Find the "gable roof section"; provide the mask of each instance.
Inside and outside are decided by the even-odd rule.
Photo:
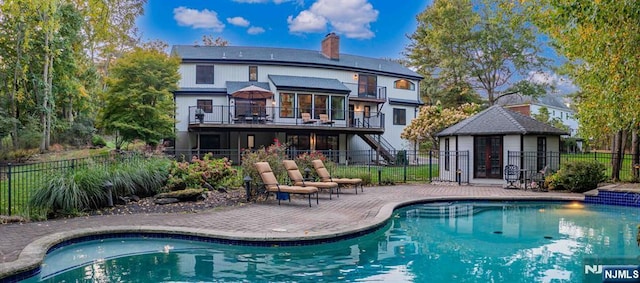
[[[388,60],[345,54],[340,54],[340,60],[332,60],[322,55],[319,51],[283,48],[261,47],[219,46],[175,45],[172,49],[171,54],[180,57],[183,62],[205,63],[206,62],[214,63],[219,62],[252,64],[279,65],[304,66],[314,66],[346,70],[385,74],[399,77],[403,77],[422,80],[422,76],[396,62]]]
[[[526,135],[533,134],[556,135],[564,135],[569,134],[561,130],[536,120],[532,118],[496,105],[489,108],[450,127],[440,132],[435,136],[453,136],[470,135],[474,136],[481,135],[516,134]]]
[[[332,79],[312,77],[293,76],[277,75],[268,75],[268,77],[278,90],[289,90],[294,91],[298,90],[307,91],[316,91],[338,93],[345,94],[349,94],[351,90],[348,88],[337,79]]]

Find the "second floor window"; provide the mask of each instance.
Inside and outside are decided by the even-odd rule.
[[[249,66],[249,81],[257,81],[258,79],[258,67],[256,66]]]
[[[377,76],[373,75],[360,74],[358,77],[358,96],[371,96],[376,97],[377,95]]]
[[[394,81],[394,88],[399,89],[411,90],[415,90],[415,85],[411,82],[410,81],[405,79],[400,79],[402,80],[398,80]]]
[[[393,108],[393,124],[396,125],[406,125],[406,109],[397,108]]]
[[[196,65],[196,84],[214,84],[214,66],[212,65]]]

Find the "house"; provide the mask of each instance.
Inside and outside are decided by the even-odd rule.
[[[507,99],[502,99],[500,104],[507,108],[525,115],[530,116],[533,114],[539,114],[542,107],[547,108],[550,119],[557,118],[565,125],[569,127],[570,136],[575,138],[579,125],[574,116],[574,111],[565,104],[562,97],[549,95],[533,99],[531,98],[519,96],[513,96]]]
[[[439,159],[440,176],[446,181],[455,181],[478,184],[498,184],[504,183],[503,168],[508,164],[515,165],[524,172],[537,172],[545,168],[557,170],[559,165],[560,136],[568,134],[563,131],[529,117],[496,105],[489,108],[450,127],[445,129],[437,134],[442,154]]]
[[[175,148],[199,152],[220,151],[239,152],[243,149],[253,149],[272,144],[275,139],[288,143],[294,150],[331,150],[333,159],[337,162],[368,162],[345,155],[347,151],[376,149],[383,159],[393,160],[395,151],[405,147],[399,136],[406,124],[417,115],[417,109],[422,104],[419,93],[422,76],[394,61],[339,53],[339,37],[331,32],[322,41],[320,51],[265,47],[209,46],[177,45],[172,48],[172,55],[182,58],[179,70],[181,77],[178,88],[174,93],[176,108],[176,133]]]

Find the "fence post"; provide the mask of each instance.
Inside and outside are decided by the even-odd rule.
[[[429,150],[429,167],[428,165],[429,171],[429,175],[428,173],[429,178],[429,182],[432,182],[432,170],[433,166],[432,162],[433,152],[432,150]]]
[[[7,174],[8,178],[8,183],[7,181],[8,187],[8,215],[11,216],[12,214],[11,208],[12,206],[12,163],[9,163],[7,164],[8,168]]]
[[[402,162],[404,163],[404,183],[407,183],[407,171],[408,157],[406,156],[407,154],[405,150],[405,158]]]

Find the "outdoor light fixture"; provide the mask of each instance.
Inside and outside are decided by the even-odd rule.
[[[243,180],[245,184],[246,196],[247,201],[250,201],[251,191],[251,184],[252,178],[248,175],[246,175]]]

